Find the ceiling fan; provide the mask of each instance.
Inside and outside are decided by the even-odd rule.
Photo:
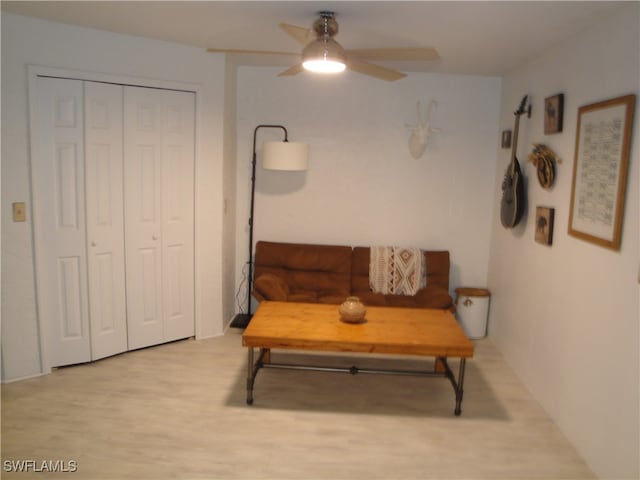
[[[440,58],[436,50],[429,47],[405,48],[377,48],[346,50],[333,38],[338,32],[338,24],[335,18],[335,13],[330,11],[320,11],[320,17],[313,24],[311,29],[283,23],[279,25],[282,29],[304,47],[301,53],[259,50],[223,49],[208,48],[209,52],[245,54],[292,55],[299,56],[301,61],[281,73],[278,76],[289,76],[298,74],[306,70],[322,73],[336,73],[347,69],[387,81],[394,81],[402,78],[407,75],[399,71],[372,63],[369,61],[434,61]]]

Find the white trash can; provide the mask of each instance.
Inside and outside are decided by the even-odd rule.
[[[456,311],[459,322],[467,336],[471,339],[479,339],[485,337],[487,333],[487,325],[490,296],[490,291],[483,288],[474,288],[462,287],[456,289]]]

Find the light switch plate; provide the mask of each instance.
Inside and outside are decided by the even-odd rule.
[[[13,222],[26,222],[26,209],[25,202],[15,202],[12,204],[13,216]]]

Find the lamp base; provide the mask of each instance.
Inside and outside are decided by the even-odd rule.
[[[230,325],[230,327],[234,328],[238,328],[245,329],[248,325],[253,315],[240,313],[235,316],[232,321]]]

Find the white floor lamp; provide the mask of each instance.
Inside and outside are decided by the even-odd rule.
[[[247,313],[238,313],[231,322],[231,327],[238,328],[246,328],[252,318],[251,305],[251,294],[253,275],[253,236],[254,214],[255,185],[257,157],[256,150],[256,139],[258,130],[262,128],[278,128],[284,132],[284,141],[264,142],[263,146],[262,165],[264,169],[284,171],[306,171],[308,167],[308,144],[288,141],[288,133],[285,127],[280,125],[259,125],[254,129],[251,184],[249,224],[249,252],[247,286]]]

